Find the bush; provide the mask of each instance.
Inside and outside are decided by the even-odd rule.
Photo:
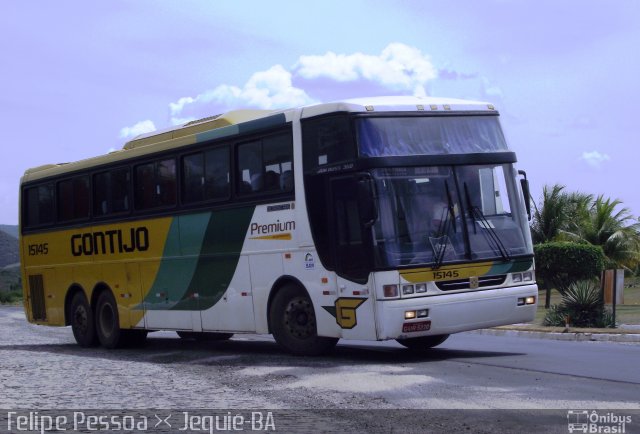
[[[12,304],[14,303],[22,300],[22,291],[20,290],[16,290],[12,291],[0,291],[0,304]]]
[[[599,278],[605,266],[605,257],[601,247],[588,244],[582,244],[571,242],[551,242],[535,245],[534,250],[537,276],[544,280],[546,288],[554,287],[563,295],[571,284],[580,280],[587,280]]]
[[[547,313],[542,324],[549,326],[564,326],[568,324],[575,327],[595,327],[600,328],[611,327],[615,327],[612,316],[605,308],[601,289],[599,283],[593,280],[584,280],[574,283],[569,286],[563,295],[560,305],[553,306]]]

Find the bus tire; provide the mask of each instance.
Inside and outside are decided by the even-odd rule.
[[[278,345],[294,355],[315,356],[323,354],[334,348],[339,338],[321,337],[317,335],[317,326],[315,314],[312,302],[304,290],[295,285],[289,284],[279,290],[272,301],[270,309],[269,319],[271,331]]]
[[[95,321],[96,323],[96,330],[100,343],[104,348],[111,349],[117,348],[121,346],[125,343],[124,335],[119,325],[119,318],[117,304],[113,295],[110,290],[104,290],[98,297],[96,305]]]
[[[179,331],[177,331],[178,336],[182,339],[186,340],[207,341],[222,341],[229,340],[233,335],[233,333],[206,332]]]
[[[78,292],[73,296],[70,307],[70,322],[75,340],[82,347],[93,347],[99,344],[98,338],[95,327],[94,316],[90,306],[83,292]]]
[[[396,339],[397,342],[406,347],[413,350],[423,350],[435,347],[443,343],[450,335],[446,334],[444,335],[438,335],[418,337],[414,338],[400,339]]]

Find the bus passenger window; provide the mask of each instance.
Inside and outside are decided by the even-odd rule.
[[[210,150],[205,153],[205,199],[223,199],[229,197],[230,187],[230,179],[229,146],[222,147]]]
[[[259,140],[254,142],[245,143],[238,146],[238,171],[242,176],[238,181],[238,189],[240,193],[247,193],[259,191],[263,188],[262,173],[262,144]]]
[[[74,178],[59,182],[57,186],[57,199],[58,221],[69,221],[89,218],[90,210],[89,180],[89,176],[79,176]]]
[[[204,163],[203,152],[183,157],[182,166],[183,179],[182,182],[182,189],[183,199],[185,203],[190,203],[202,201],[204,198]]]
[[[26,191],[26,212],[25,221],[27,227],[32,227],[52,223],[54,219],[54,206],[53,202],[54,194],[54,187],[52,183],[47,184],[29,188]]]
[[[112,214],[125,212],[129,210],[129,184],[130,176],[129,169],[125,167],[99,173],[94,175],[93,180],[93,210],[94,216],[104,216]]]
[[[135,168],[135,193],[136,209],[147,209],[172,206],[176,204],[177,193],[176,186],[176,168],[174,159],[168,159],[140,165]]]
[[[271,192],[276,193],[293,190],[293,180],[291,175],[293,155],[291,133],[266,136],[261,140],[238,145],[238,173],[242,174],[238,181],[238,189],[239,193]],[[283,176],[286,172],[290,173],[283,180]]]

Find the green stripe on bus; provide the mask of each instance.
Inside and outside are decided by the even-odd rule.
[[[213,306],[220,300],[227,289],[236,271],[246,235],[255,207],[254,206],[214,212],[209,220],[195,270],[190,280],[188,287],[181,300],[170,309],[174,310],[205,310]]]
[[[533,260],[531,257],[527,259],[519,260],[514,260],[504,263],[494,263],[491,268],[486,274],[487,275],[505,274],[509,273],[520,272],[525,271],[531,268],[533,264]]]
[[[175,217],[172,221],[165,243],[161,262],[153,284],[143,302],[146,310],[164,310],[172,308],[184,298],[188,290],[188,285],[197,268],[199,255],[204,238],[205,231],[211,219],[211,213],[200,213],[191,215]]]

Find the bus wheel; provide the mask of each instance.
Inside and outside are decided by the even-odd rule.
[[[338,338],[321,337],[317,336],[317,327],[314,309],[311,301],[306,293],[298,287],[293,285],[287,285],[278,292],[272,301],[269,318],[272,333],[277,343],[286,350],[295,355],[313,356],[325,353],[332,349],[337,344]]]
[[[74,337],[77,343],[83,347],[91,347],[95,346],[99,343],[95,328],[93,313],[85,296],[82,292],[78,292],[73,296],[70,309],[70,321]]]
[[[177,331],[178,336],[182,339],[188,340],[205,341],[220,341],[229,340],[233,335],[233,333],[202,332]]]
[[[119,326],[119,318],[117,304],[111,292],[107,290],[102,292],[98,298],[96,306],[96,330],[101,345],[106,348],[111,349],[117,348],[123,344],[125,340],[122,332]]]
[[[414,338],[401,339],[397,339],[397,342],[406,347],[413,350],[422,350],[432,348],[439,345],[445,341],[449,337],[448,333],[444,335],[439,335],[418,337]]]

